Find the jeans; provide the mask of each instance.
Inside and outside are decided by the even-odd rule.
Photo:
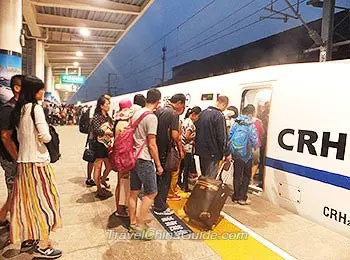
[[[138,159],[136,162],[135,168],[131,171],[130,178],[130,189],[133,190],[141,190],[143,184],[144,191],[144,194],[147,195],[153,194],[157,192],[156,174],[153,162],[148,160]]]
[[[218,172],[218,168],[220,160],[209,158],[200,157],[200,162],[201,174],[206,177],[213,179],[216,179]]]
[[[164,171],[162,175],[157,175],[157,179],[158,193],[154,201],[154,210],[157,211],[161,211],[159,212],[166,210],[168,207],[167,202],[167,198],[169,191],[171,180],[171,173]],[[165,162],[166,160],[165,158],[161,158],[161,164],[164,170],[165,166]]]
[[[178,179],[178,184],[181,188],[188,189],[188,184],[189,174],[193,156],[191,153],[186,153],[185,157],[181,164],[180,173]]]
[[[250,182],[252,169],[252,162],[251,158],[248,162],[246,162],[238,158],[234,160],[234,190],[233,199],[236,200],[241,200],[246,201],[248,197],[247,195],[248,191],[248,187]]]

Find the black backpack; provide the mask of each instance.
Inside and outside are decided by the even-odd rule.
[[[55,129],[52,125],[49,125],[49,131],[52,138],[50,142],[49,143],[45,143],[46,146],[50,155],[50,162],[53,163],[54,163],[59,160],[61,156],[59,148],[60,140],[59,141],[59,136]],[[36,126],[35,121],[35,117],[34,112],[35,104],[32,105],[31,115],[35,128]]]
[[[87,110],[87,111],[83,113],[80,119],[79,124],[79,131],[82,133],[87,134],[89,133],[90,125],[90,109]]]

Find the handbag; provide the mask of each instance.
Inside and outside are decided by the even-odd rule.
[[[95,162],[95,153],[89,146],[88,142],[87,140],[86,145],[83,156],[83,160],[87,162],[91,162],[91,163]]]
[[[169,173],[177,171],[180,163],[180,156],[178,151],[177,151],[173,142],[171,142],[169,147],[168,152],[166,159],[165,167],[165,171]]]
[[[233,189],[234,170],[233,164],[232,160],[231,162],[224,162],[222,165],[220,171],[219,169],[220,179],[221,181],[228,186],[229,186],[230,189]]]

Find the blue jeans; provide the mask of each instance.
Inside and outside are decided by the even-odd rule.
[[[153,162],[148,160],[138,159],[134,168],[131,172],[130,177],[130,189],[134,191],[137,190],[141,190],[143,184],[144,191],[144,194],[147,195],[153,194],[157,192],[157,185],[155,168]]]

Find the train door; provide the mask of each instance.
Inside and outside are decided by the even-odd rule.
[[[252,155],[253,159],[252,164],[252,174],[251,181],[249,187],[250,191],[258,192],[262,192],[264,187],[265,167],[265,161],[266,149],[267,137],[269,118],[270,108],[272,93],[272,86],[269,84],[265,84],[261,85],[256,85],[249,87],[245,86],[242,94],[241,105],[241,113],[243,108],[250,104],[254,105],[255,109],[255,114],[252,119],[257,130],[258,139],[258,143],[259,147],[257,149],[253,149]]]

